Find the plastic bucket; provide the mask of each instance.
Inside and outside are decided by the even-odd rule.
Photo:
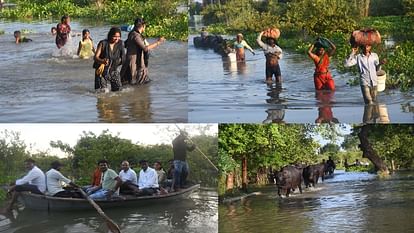
[[[383,70],[379,70],[377,73],[377,91],[380,92],[384,91],[386,86],[386,74]]]

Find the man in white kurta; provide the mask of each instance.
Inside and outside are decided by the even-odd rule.
[[[156,171],[152,168],[148,167],[148,163],[145,159],[140,161],[141,166],[141,170],[139,174],[138,187],[139,185],[139,191],[138,195],[152,195],[157,192],[158,188],[159,188],[158,181],[158,176]]]

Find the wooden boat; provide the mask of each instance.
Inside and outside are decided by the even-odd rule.
[[[19,196],[19,201],[23,203],[26,208],[37,210],[54,211],[68,211],[83,210],[94,209],[86,199],[53,197],[44,195],[35,194],[28,192],[22,192]],[[161,195],[145,196],[136,197],[131,195],[123,195],[119,198],[108,200],[94,200],[102,209],[110,208],[141,206],[170,203],[180,199],[187,198],[193,192],[199,189],[201,185],[197,184],[176,192],[169,193]]]

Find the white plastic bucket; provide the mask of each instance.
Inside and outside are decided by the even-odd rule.
[[[228,55],[230,62],[235,62],[236,60],[236,53],[232,52],[228,54]]]
[[[386,78],[386,74],[385,71],[381,70],[380,69],[377,73],[377,91],[380,92],[384,91],[385,89]]]

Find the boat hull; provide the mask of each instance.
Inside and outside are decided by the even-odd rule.
[[[85,199],[73,198],[65,198],[53,197],[24,192],[19,195],[19,201],[23,203],[26,208],[37,210],[50,211],[70,211],[89,210],[93,209],[92,205]],[[124,199],[100,200],[94,200],[102,209],[142,206],[158,204],[165,204],[173,202],[180,199],[187,198],[193,192],[199,189],[200,185],[195,185],[177,192],[169,193],[164,195],[133,197],[125,197]]]

